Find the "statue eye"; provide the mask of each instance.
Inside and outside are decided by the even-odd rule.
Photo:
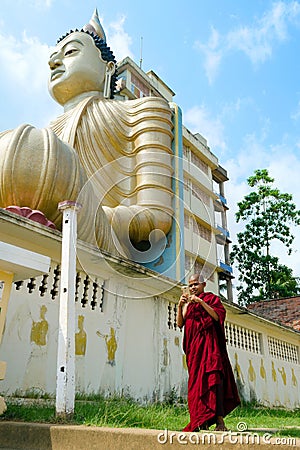
[[[77,49],[73,48],[70,49],[65,52],[65,56],[68,56],[74,53],[75,52],[77,52]]]

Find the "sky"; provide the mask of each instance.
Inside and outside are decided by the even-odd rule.
[[[173,100],[182,108],[184,125],[193,133],[200,132],[207,140],[210,148],[227,171],[230,181],[226,183],[225,192],[229,207],[228,225],[233,243],[241,225],[235,222],[236,205],[249,191],[246,180],[257,169],[267,168],[279,190],[292,194],[295,204],[300,208],[300,71],[300,1],[242,0],[153,0],[149,2],[102,0],[0,0],[0,130],[11,129],[24,122],[41,128],[62,111],[50,96],[47,89],[48,69],[47,60],[57,39],[71,29],[80,28],[87,23],[96,7],[107,36],[107,40],[118,61],[129,55],[145,71],[154,70],[176,94]],[[294,228],[295,239],[291,256],[279,245],[275,248],[281,262],[292,268],[295,276],[300,276],[300,230]]]

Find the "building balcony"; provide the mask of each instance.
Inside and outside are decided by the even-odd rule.
[[[214,202],[215,207],[216,211],[222,212],[229,209],[227,205],[227,201],[225,197],[224,197],[220,194],[218,192],[214,191],[215,197],[216,195]]]
[[[230,234],[228,230],[220,225],[217,224],[216,226],[218,230],[218,232],[219,230],[221,234],[227,238],[225,239],[229,239],[230,238]]]
[[[230,265],[226,263],[221,260],[218,261],[219,268],[220,268],[222,272],[220,274],[222,273],[223,276],[220,278],[223,279],[234,278],[233,274],[233,270],[231,266]]]

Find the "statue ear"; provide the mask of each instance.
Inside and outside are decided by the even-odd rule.
[[[115,64],[113,61],[109,61],[106,66],[106,71],[111,73],[109,74],[112,76],[115,72],[116,69]]]
[[[103,94],[104,98],[110,98],[111,92],[111,78],[113,74],[114,74],[116,69],[115,64],[113,61],[109,61],[108,63],[107,61],[105,77],[104,88]]]

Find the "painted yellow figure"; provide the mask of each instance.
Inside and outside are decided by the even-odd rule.
[[[252,360],[250,358],[249,360],[248,377],[249,381],[254,382],[255,382],[256,378],[256,374],[254,368],[252,364]]]
[[[287,381],[286,373],[284,367],[280,368],[282,369],[278,368],[278,371],[281,375],[284,386],[285,385],[286,387]]]
[[[164,338],[163,341],[163,364],[164,366],[168,366],[169,362],[169,355],[168,346],[168,342],[167,338]]]
[[[243,385],[244,383],[244,379],[242,371],[238,361],[238,357],[237,352],[235,352],[234,357],[235,359],[234,372],[236,376],[236,379],[242,383]]]
[[[75,354],[79,356],[84,356],[86,352],[87,336],[83,326],[84,324],[84,316],[79,314],[78,319],[78,327],[79,331],[75,334]]]
[[[57,206],[61,200],[78,200],[84,206],[78,218],[78,238],[91,242],[105,250],[125,256],[135,261],[147,261],[141,250],[161,241],[170,230],[173,216],[171,179],[172,175],[172,111],[167,101],[157,97],[146,97],[141,99],[125,101],[113,100],[116,81],[116,62],[107,42],[96,11],[90,23],[80,31],[71,32],[59,40],[49,60],[50,75],[48,84],[50,93],[57,102],[64,107],[64,113],[52,122],[49,128],[38,130],[29,125],[22,125],[16,129],[0,133],[0,208],[11,205],[24,206],[42,211],[48,219],[60,227],[62,218]]]
[[[105,340],[107,352],[107,359],[108,357],[107,363],[111,365],[115,365],[115,355],[117,348],[117,342],[115,334],[115,330],[112,326],[110,329],[110,335],[106,334],[106,335],[103,334],[98,331],[96,333],[99,337],[103,337]]]
[[[292,373],[292,385],[296,387],[298,383],[297,380],[297,379],[295,375],[294,368],[291,369]]]
[[[31,333],[30,340],[39,346],[45,346],[47,342],[46,340],[47,336],[48,328],[48,323],[45,317],[47,311],[47,307],[43,304],[40,308],[40,318],[41,320],[37,322],[33,321],[31,329]]]
[[[266,372],[263,361],[263,358],[261,358],[260,373],[261,378],[266,381]]]
[[[277,375],[274,363],[272,360],[272,378],[274,382],[277,382]]]

